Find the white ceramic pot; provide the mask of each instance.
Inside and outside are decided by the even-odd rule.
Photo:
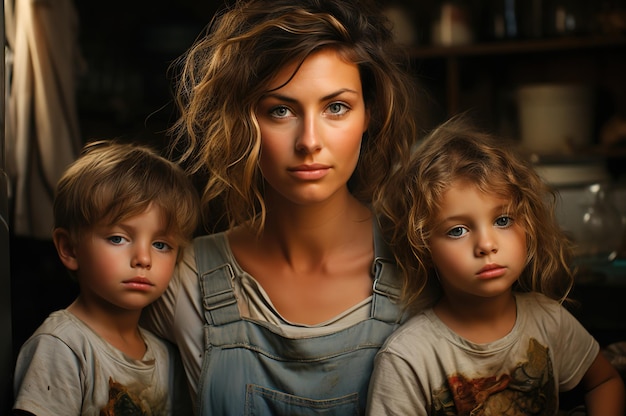
[[[517,92],[517,97],[520,133],[522,146],[530,152],[546,155],[555,154],[559,155],[575,153],[589,145],[592,138],[594,114],[593,88],[584,85],[534,84],[520,87]]]

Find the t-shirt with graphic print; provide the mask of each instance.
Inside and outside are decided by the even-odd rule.
[[[599,344],[567,310],[557,302],[537,293],[516,293],[517,317],[512,331],[504,337],[494,342],[483,344],[473,343],[452,332],[430,308],[411,318],[389,338],[377,355],[368,398],[368,415],[472,415],[476,414],[493,415],[557,414],[559,392],[573,389],[580,381],[599,353]]]
[[[147,331],[139,328],[147,348],[144,356],[141,360],[132,359],[108,343],[83,322],[67,310],[59,310],[50,315],[21,348],[17,361],[14,380],[15,398],[14,409],[24,410],[39,416],[50,415],[119,415],[123,414],[144,415],[191,415],[191,401],[179,357],[174,347]]]

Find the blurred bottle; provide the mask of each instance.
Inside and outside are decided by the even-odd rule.
[[[592,193],[592,198],[591,202],[583,212],[581,228],[579,238],[579,256],[591,260],[606,262],[614,260],[621,247],[623,233],[624,231],[624,219],[614,202],[611,195],[610,188],[606,185],[597,183],[589,186],[588,191]]]
[[[545,7],[544,0],[491,0],[490,15],[489,19],[492,30],[492,37],[496,39],[517,39],[540,38],[544,36],[545,16]]]
[[[511,39],[519,37],[517,0],[493,0],[491,9],[492,13],[491,18],[492,31],[494,39]]]
[[[546,8],[545,12],[546,26],[545,25],[546,34],[550,36],[560,36],[586,34],[590,32],[595,12],[595,7],[594,3],[583,0],[546,0]]]
[[[433,44],[445,46],[462,45],[472,43],[474,39],[471,20],[470,10],[467,4],[460,0],[444,0],[439,7],[431,28],[431,39]]]

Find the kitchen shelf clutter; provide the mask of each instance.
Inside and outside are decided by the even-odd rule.
[[[563,126],[571,124],[570,131],[579,130],[585,144],[563,149],[554,146],[547,157],[564,156],[624,157],[626,146],[626,55],[626,0],[603,0],[596,2],[577,0],[426,0],[418,2],[410,0],[393,0],[386,8],[398,40],[406,45],[414,72],[425,92],[426,101],[422,107],[433,125],[459,113],[470,113],[477,122],[501,135],[522,141],[528,124],[522,125],[521,114],[522,101],[520,90],[543,86],[545,91],[535,91],[552,101],[541,102],[547,114],[536,122],[543,126],[553,115],[548,108],[557,101],[573,103],[578,100],[577,114],[587,110],[588,117],[573,116],[556,122]],[[573,126],[584,121],[580,127]]]
[[[498,93],[509,92],[514,88],[525,83],[574,82],[597,85],[620,95],[612,98],[623,106],[625,97],[624,78],[621,74],[626,73],[626,35],[620,34],[611,35],[592,35],[539,39],[506,40],[446,46],[408,46],[410,56],[416,61],[418,75],[425,86],[440,92],[440,101],[445,104],[445,114],[449,116],[484,104],[492,107],[500,103]],[[481,100],[471,100],[472,87],[480,85],[492,93]]]

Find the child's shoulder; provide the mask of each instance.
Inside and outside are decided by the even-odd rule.
[[[421,311],[411,316],[396,330],[386,339],[384,349],[393,349],[403,345],[409,345],[424,344],[430,338],[436,337],[438,327],[440,322],[436,317],[432,309],[429,308]]]
[[[526,327],[526,325],[553,325],[560,326],[565,322],[574,319],[569,310],[560,302],[544,295],[540,293],[532,292],[527,293],[515,293],[518,315],[519,327]]]
[[[514,294],[518,308],[531,308],[535,309],[539,306],[546,309],[551,310],[560,308],[561,304],[557,301],[548,297],[543,294],[536,292],[514,292]]]
[[[21,350],[39,351],[41,349],[52,349],[57,350],[60,348],[71,350],[73,354],[79,354],[83,352],[91,353],[86,350],[93,350],[93,340],[95,335],[87,325],[81,321],[65,308],[51,313],[44,321],[21,346]]]
[[[66,309],[62,309],[50,313],[44,321],[35,331],[31,336],[44,335],[52,335],[62,337],[66,334],[75,332],[85,325],[77,318]]]

